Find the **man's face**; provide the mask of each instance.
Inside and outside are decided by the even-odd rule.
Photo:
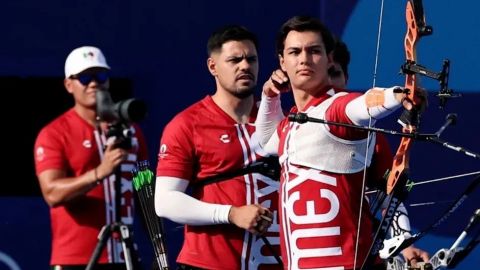
[[[80,73],[65,79],[64,84],[68,92],[72,94],[75,100],[75,104],[80,105],[87,108],[95,108],[96,104],[96,92],[102,90],[108,90],[109,86],[109,79],[108,70],[103,68],[92,68],[84,71]]]
[[[258,60],[257,51],[254,43],[248,40],[244,40],[242,41],[230,41],[223,44],[221,50],[212,52],[211,56],[207,62],[209,70],[213,76],[215,76],[217,84],[217,91],[225,91],[239,98],[244,98],[249,96],[252,94],[257,82],[258,70]]]
[[[334,62],[332,66],[328,71],[330,79],[330,83],[336,88],[345,89],[346,87],[347,82],[347,78],[340,64],[335,62]]]
[[[286,37],[284,44],[283,56],[280,56],[280,63],[282,70],[286,71],[293,89],[310,90],[314,91],[328,84],[329,80],[327,71],[331,64],[331,58],[326,53],[325,46],[320,33],[308,31],[304,32],[290,31]]]

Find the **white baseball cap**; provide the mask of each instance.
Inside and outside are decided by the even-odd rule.
[[[99,67],[103,68],[110,69],[103,54],[100,49],[92,46],[85,46],[74,49],[69,55],[66,60],[65,65],[65,77],[67,78],[73,75],[75,75],[87,69],[95,67]]]

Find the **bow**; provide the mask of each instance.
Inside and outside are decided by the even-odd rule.
[[[375,234],[367,256],[362,265],[361,269],[365,269],[365,267],[371,265],[382,247],[383,242],[387,234],[396,211],[400,203],[406,198],[408,191],[406,188],[408,178],[410,151],[413,143],[413,139],[409,137],[402,137],[393,162],[392,168],[388,176],[386,191],[388,196],[388,205],[378,228]],[[416,46],[421,37],[432,34],[432,28],[426,24],[421,0],[408,0],[406,10],[407,32],[406,32],[404,45],[406,57],[406,62],[402,67],[420,66],[416,64]],[[406,76],[405,81],[406,98],[410,101],[413,107],[409,111],[405,111],[402,117],[407,117],[402,132],[405,133],[415,133],[417,129],[420,115],[418,108],[422,103],[417,94],[417,73],[409,71],[413,70],[408,68],[409,72],[404,72]]]
[[[406,13],[407,27],[407,31],[404,44],[406,56],[406,64],[402,67],[409,66],[418,66],[416,63],[416,45],[422,36],[429,35],[433,32],[431,26],[426,26],[424,17],[423,8],[421,0],[409,0],[407,3]],[[391,194],[394,188],[398,182],[405,183],[408,176],[409,164],[409,152],[412,146],[413,141],[411,138],[403,137],[398,148],[393,162],[392,169],[389,175],[387,183],[387,194]],[[415,72],[406,72],[405,87],[408,90],[407,97],[412,103],[413,107],[410,113],[417,114],[412,116],[414,118],[419,118],[419,114],[416,107],[421,103],[417,95],[417,76]],[[403,129],[403,132],[408,133],[412,133],[416,131],[418,123],[406,124]]]
[[[408,0],[406,7],[406,17],[407,29],[404,41],[404,46],[406,58],[406,62],[401,66],[401,71],[405,76],[405,88],[406,97],[413,107],[409,110],[405,110],[400,119],[400,121],[403,125],[402,133],[416,134],[420,120],[420,108],[422,101],[418,92],[418,80],[417,75],[421,75],[440,81],[440,90],[437,96],[440,97],[440,107],[444,107],[447,99],[454,96],[453,91],[448,88],[449,65],[449,61],[445,59],[441,72],[434,72],[417,63],[416,47],[421,37],[430,35],[433,31],[432,27],[426,24],[422,0]],[[372,264],[382,248],[385,249],[384,242],[398,207],[407,197],[409,191],[408,182],[410,151],[413,143],[413,136],[402,136],[399,146],[394,157],[392,167],[388,176],[386,190],[388,205],[378,228],[374,235],[373,240],[366,259],[363,263],[361,269]],[[404,248],[408,246],[406,241],[402,241],[402,244],[390,246],[387,252],[389,257],[399,253]],[[438,139],[441,132],[435,137]]]

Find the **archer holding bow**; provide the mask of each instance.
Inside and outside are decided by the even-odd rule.
[[[362,263],[368,255],[368,249],[372,241],[372,218],[367,203],[363,203],[364,171],[370,164],[375,142],[375,135],[356,129],[331,125],[321,125],[314,123],[297,123],[302,119],[292,116],[293,123],[283,116],[280,101],[280,94],[290,87],[296,104],[291,110],[291,114],[303,113],[309,116],[336,122],[365,126],[371,126],[376,120],[387,116],[403,106],[409,111],[413,108],[411,99],[407,98],[406,89],[399,87],[369,89],[365,94],[357,93],[348,93],[335,88],[330,85],[328,70],[332,63],[331,53],[335,44],[330,31],[316,18],[295,16],[284,23],[277,36],[277,49],[281,70],[275,71],[264,85],[262,99],[256,124],[258,137],[262,146],[269,152],[279,153],[282,170],[280,189],[280,204],[281,246],[282,256],[286,269],[317,269],[325,267],[332,269],[354,269],[356,260]],[[358,245],[358,258],[356,258],[356,243],[357,234],[361,235]],[[357,232],[357,220],[361,225],[361,231]]]

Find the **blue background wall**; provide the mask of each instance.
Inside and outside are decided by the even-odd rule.
[[[149,141],[150,159],[154,165],[160,136],[164,126],[176,113],[197,100],[214,91],[214,82],[206,68],[206,40],[213,29],[228,23],[243,24],[257,33],[260,39],[260,75],[259,82],[263,82],[277,65],[274,49],[274,37],[281,23],[293,15],[305,14],[317,16],[349,45],[352,55],[350,88],[364,91],[372,86],[375,51],[380,1],[316,1],[312,0],[294,1],[283,0],[269,1],[239,0],[234,2],[224,1],[128,1],[124,0],[88,1],[75,0],[69,1],[54,0],[50,1],[8,0],[0,4],[0,78],[48,78],[62,83],[64,59],[73,48],[83,45],[94,45],[102,48],[111,66],[114,77],[127,79],[131,82],[135,96],[146,101],[149,108],[149,115],[142,125]],[[480,128],[478,104],[480,99],[480,80],[478,74],[480,67],[480,42],[478,12],[480,3],[475,1],[424,0],[427,22],[435,28],[433,36],[424,38],[418,46],[419,63],[439,71],[443,58],[452,59],[450,86],[458,92],[464,93],[464,98],[451,101],[443,112],[439,110],[433,93],[439,86],[426,78],[423,85],[431,92],[430,107],[423,117],[422,131],[436,131],[443,123],[447,113],[458,113],[458,124],[441,135],[444,139],[480,152],[477,139]],[[0,269],[4,269],[4,253],[12,257],[21,269],[48,269],[50,238],[47,206],[39,196],[38,191],[31,196],[11,196],[0,198]],[[396,74],[404,60],[403,41],[405,29],[405,1],[398,0],[385,2],[377,82],[379,86],[403,85],[403,77]],[[480,170],[478,161],[436,145],[421,142],[415,144],[411,161],[412,178],[418,181]],[[415,187],[407,204],[440,200],[435,205],[410,207],[411,219],[416,230],[424,228],[436,219],[449,204],[468,184],[472,177]],[[475,209],[479,207],[480,197],[477,191],[458,211],[437,230],[420,241],[418,245],[432,253],[442,247],[449,247]],[[15,85],[9,86],[5,102],[12,104],[32,115],[42,114],[51,108],[21,105],[35,103],[28,99],[38,94],[55,95],[45,85],[37,84],[19,94],[22,99],[8,100],[8,92],[15,91]],[[172,263],[181,242],[181,230],[171,223],[167,223],[168,239]],[[137,225],[136,236],[140,243],[140,252],[147,262],[151,256],[151,248],[142,229]],[[19,160],[32,171],[31,151],[2,164],[2,171],[10,171]],[[480,264],[478,249],[456,269],[478,269]],[[36,183],[34,176],[17,173],[12,177],[5,177],[5,182]],[[17,145],[26,145],[28,152],[33,145],[32,135],[16,134]],[[392,118],[381,126],[398,129]],[[398,138],[389,138],[394,150],[398,144]],[[2,115],[12,117],[12,112],[4,109]],[[1,194],[19,194],[4,189]],[[33,128],[29,131],[34,135],[39,131]],[[24,125],[30,121],[19,121]]]

